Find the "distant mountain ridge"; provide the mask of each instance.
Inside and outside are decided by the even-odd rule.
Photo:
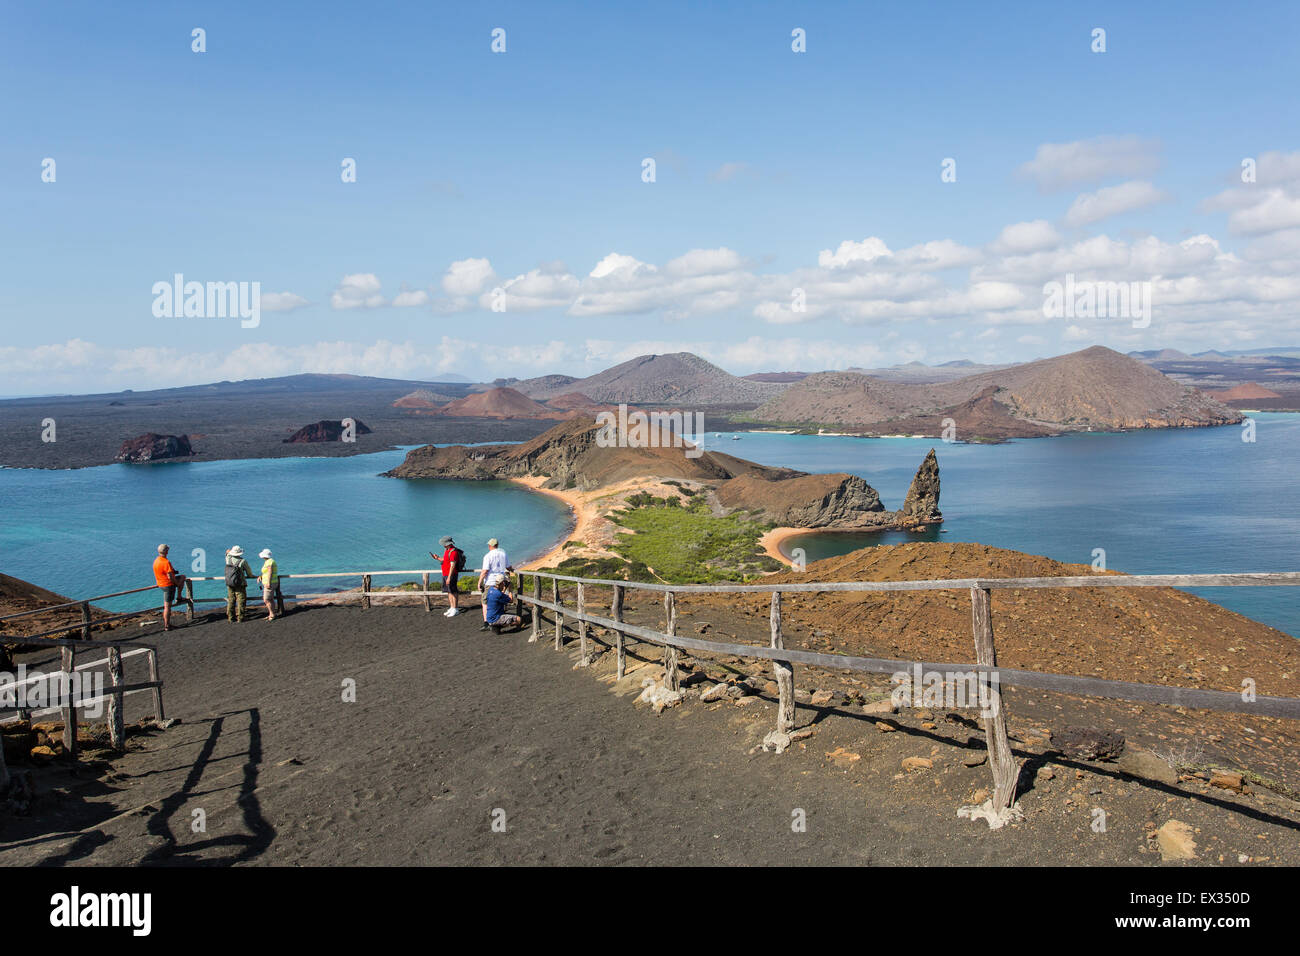
[[[853,372],[827,372],[807,377],[754,411],[751,417],[760,422],[785,424],[855,426],[869,433],[890,433],[890,422],[916,423],[920,418],[953,418],[960,438],[970,435],[959,416],[965,412],[1002,423],[1007,433],[999,437],[1033,437],[1049,430],[1157,428],[1231,423],[1242,419],[1238,412],[1194,389],[1178,383],[1140,361],[1098,345],[1078,352],[970,375],[945,383],[911,384],[890,382]]]

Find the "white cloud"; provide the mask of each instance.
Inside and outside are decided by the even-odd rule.
[[[822,250],[818,257],[818,265],[824,268],[844,267],[856,263],[868,263],[882,257],[892,255],[884,241],[876,237],[869,237],[860,241],[846,240],[841,242],[838,248],[833,252],[829,250]]]
[[[1094,193],[1085,193],[1078,196],[1071,205],[1063,220],[1067,226],[1076,227],[1091,224],[1113,216],[1141,208],[1168,199],[1167,195],[1146,181],[1129,181],[1116,186],[1103,188]]]
[[[1012,254],[1034,252],[1053,247],[1060,243],[1061,236],[1048,220],[1039,219],[1011,224],[1005,227],[992,245],[994,251]]]
[[[263,292],[260,297],[260,309],[264,312],[287,312],[308,306],[310,302],[305,298],[289,292],[271,293]]]
[[[362,308],[374,308],[387,304],[381,293],[381,283],[374,273],[359,274],[347,274],[331,294],[331,307],[337,310],[344,310]]]
[[[496,275],[488,258],[468,258],[452,262],[441,281],[442,287],[449,295],[459,297],[477,296],[496,280]]]
[[[392,301],[391,305],[395,307],[416,307],[425,305],[429,303],[430,299],[428,292],[424,290],[410,290],[404,287]]]
[[[1034,180],[1042,191],[1053,191],[1084,183],[1093,183],[1112,178],[1141,176],[1152,172],[1159,167],[1160,144],[1153,140],[1143,140],[1136,136],[1120,136],[1104,135],[1090,139],[1064,143],[1049,143],[1040,145],[1033,160],[1022,165],[1018,171],[1021,176]]]

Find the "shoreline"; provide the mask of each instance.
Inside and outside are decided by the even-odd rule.
[[[505,479],[537,493],[557,499],[568,506],[570,513],[569,526],[552,547],[540,556],[519,565],[518,570],[533,570],[556,565],[563,559],[564,546],[567,541],[576,538],[581,539],[581,535],[591,529],[596,519],[589,504],[581,500],[578,493],[542,487],[542,483],[550,479],[538,476],[528,476]]]
[[[787,527],[782,526],[771,529],[763,534],[759,540],[759,545],[762,549],[764,554],[780,562],[787,567],[793,567],[791,559],[782,549],[783,544],[791,538],[803,534],[815,531],[814,529]]]

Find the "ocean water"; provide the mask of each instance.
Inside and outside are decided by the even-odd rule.
[[[564,503],[509,482],[465,482],[389,479],[378,475],[403,461],[404,449],[345,458],[291,458],[129,466],[122,464],[68,471],[0,469],[0,571],[77,598],[151,584],[151,564],[159,542],[171,545],[170,559],[181,573],[194,574],[192,550],[205,551],[207,574],[221,574],[226,548],[239,543],[255,570],[260,569],[259,550],[271,548],[283,573],[432,568],[440,536],[450,533],[466,552],[469,566],[477,567],[490,537],[498,537],[514,562],[543,554],[563,536],[571,519]],[[360,585],[357,577],[304,582],[284,590],[306,593]],[[103,603],[118,608],[145,606],[154,595],[136,595]],[[197,582],[195,596],[225,596],[221,582]],[[376,585],[403,580],[379,578]]]
[[[1192,573],[1300,570],[1300,414],[1259,413],[1255,415],[1255,442],[1243,442],[1241,426],[1114,433],[1088,433],[991,445],[946,444],[930,439],[883,439],[731,433],[708,439],[705,446],[769,464],[816,472],[846,471],[863,477],[876,488],[887,508],[900,508],[914,473],[931,446],[940,464],[942,525],[923,534],[813,534],[790,539],[786,547],[803,547],[810,561],[862,547],[911,540],[967,541],[1040,554],[1062,561],[1092,563],[1094,549],[1105,549],[1106,567],[1132,573]],[[1194,593],[1294,635],[1300,635],[1300,587],[1238,588],[1195,589]]]
[[[947,445],[927,439],[870,439],[742,433],[708,434],[706,446],[761,462],[816,472],[845,471],[861,475],[878,490],[887,508],[900,507],[912,477],[930,447],[937,447],[945,524],[924,534],[808,535],[790,541],[814,559],[876,544],[912,540],[974,541],[1089,564],[1095,548],[1105,549],[1107,567],[1134,573],[1300,570],[1300,415],[1258,414],[1254,443],[1243,443],[1241,427],[1116,433],[1092,433],[995,445]],[[167,540],[178,569],[189,572],[192,548],[204,548],[210,573],[219,573],[225,549],[238,542],[250,556],[271,546],[284,572],[427,568],[440,535],[451,532],[476,564],[489,537],[498,536],[514,560],[542,554],[566,533],[569,512],[560,502],[509,483],[406,481],[377,477],[404,458],[400,450],[348,458],[308,458],[135,466],[117,465],[73,471],[0,470],[0,570],[71,596],[85,596],[148,584],[155,546]],[[1300,635],[1300,587],[1199,589],[1195,593],[1292,634]],[[357,585],[354,578],[313,583],[312,590]],[[201,596],[224,594],[218,583],[195,586]]]

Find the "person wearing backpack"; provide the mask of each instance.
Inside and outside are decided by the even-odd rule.
[[[245,558],[242,547],[235,545],[226,552],[224,574],[227,587],[227,617],[230,622],[244,622],[246,611],[246,588],[248,579],[257,576]]]
[[[463,550],[457,548],[451,536],[443,536],[440,540],[440,545],[444,548],[444,552],[440,560],[442,577],[442,589],[448,595],[449,607],[443,616],[452,617],[459,613],[458,602],[458,575],[465,568],[466,559]]]

